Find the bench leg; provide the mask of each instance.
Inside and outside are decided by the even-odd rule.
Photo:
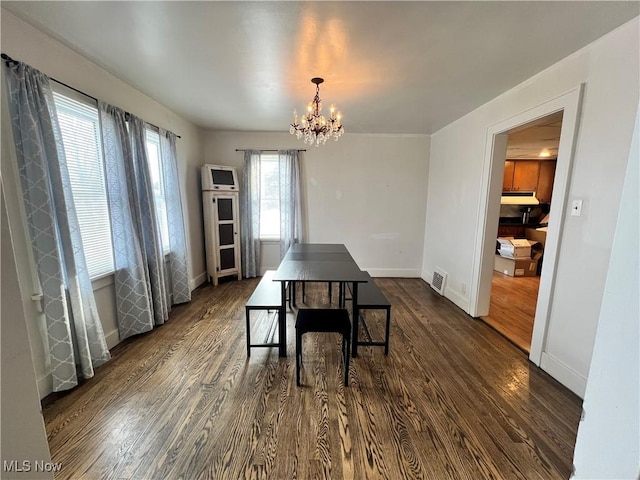
[[[388,355],[389,349],[390,326],[391,312],[390,313],[391,308],[389,306],[386,310],[386,322],[385,343],[385,355]]]
[[[349,371],[350,353],[350,339],[348,335],[343,335],[343,354],[344,360],[343,364],[344,368],[344,386],[348,386]]]
[[[328,282],[328,291],[329,303],[332,304],[332,282]]]
[[[249,308],[245,308],[246,312],[246,337],[247,353],[247,357],[250,357],[250,312]]]
[[[296,348],[295,352],[296,360],[296,385],[301,387],[300,378],[300,367],[302,352],[302,335],[296,331]]]

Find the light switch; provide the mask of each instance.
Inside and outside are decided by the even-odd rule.
[[[573,200],[572,202],[571,211],[571,215],[574,216],[581,216],[582,204],[582,200]]]

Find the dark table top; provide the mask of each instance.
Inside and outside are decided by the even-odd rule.
[[[286,254],[293,253],[300,253],[304,252],[313,253],[349,253],[345,245],[343,244],[315,244],[301,243],[292,245]]]
[[[369,278],[366,272],[362,272],[344,245],[330,244],[296,244],[290,248],[273,277],[273,281],[282,281],[353,282],[366,283]]]

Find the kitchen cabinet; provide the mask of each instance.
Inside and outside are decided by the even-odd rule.
[[[512,191],[531,191],[536,192],[536,196],[541,203],[550,203],[555,174],[556,160],[506,160],[505,165],[503,183],[503,191],[507,192]]]
[[[540,162],[536,160],[506,160],[503,181],[503,191],[535,191],[538,185],[538,180],[540,168]]]
[[[505,237],[524,238],[525,234],[525,225],[502,225],[498,227],[498,237]]]
[[[514,166],[515,162],[511,160],[506,160],[505,163],[503,183],[503,191],[513,191],[513,186]]]
[[[551,160],[549,161],[540,161],[540,169],[536,191],[536,198],[542,203],[550,203],[551,199],[556,167],[556,160]]]
[[[540,168],[540,162],[535,160],[524,160],[520,161],[517,161],[514,166],[513,185],[513,190],[520,191],[535,191],[538,185],[538,181]]]

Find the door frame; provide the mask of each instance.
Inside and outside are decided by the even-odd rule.
[[[477,225],[474,246],[470,295],[470,316],[477,317],[487,315],[489,311],[491,284],[495,251],[495,238],[498,226],[500,203],[506,148],[507,132],[513,129],[559,111],[563,111],[563,116],[551,205],[551,213],[542,265],[542,270],[529,358],[533,363],[540,366],[544,349],[552,305],[560,243],[563,224],[568,205],[567,199],[569,190],[584,84],[580,84],[573,89],[559,96],[488,127],[486,137]]]

